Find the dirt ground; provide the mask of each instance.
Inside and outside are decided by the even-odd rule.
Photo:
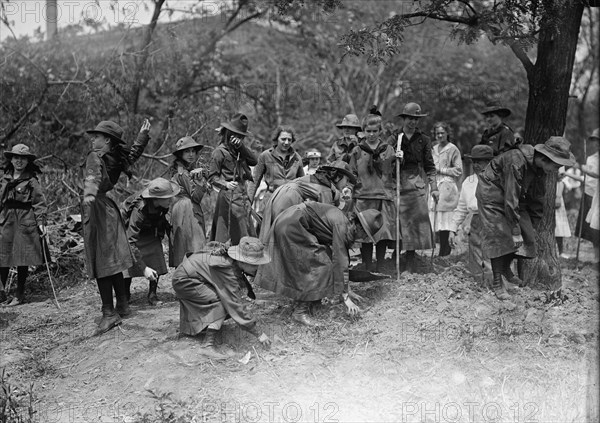
[[[34,422],[512,422],[598,422],[598,266],[591,263],[591,246],[583,243],[582,263],[563,259],[563,301],[538,290],[523,288],[508,303],[499,301],[467,275],[459,255],[435,259],[436,272],[416,274],[397,283],[395,279],[353,284],[353,289],[368,300],[359,319],[345,315],[342,304],[328,303],[315,310],[319,328],[303,328],[291,320],[291,302],[259,289],[256,300],[247,303],[274,341],[270,349],[263,349],[256,339],[229,321],[224,327],[218,348],[230,358],[212,361],[200,353],[199,339],[178,336],[179,307],[168,278],[160,282],[159,293],[164,303],[157,308],[146,305],[146,281],[134,279],[132,314],[120,327],[100,336],[93,336],[100,312],[97,288],[91,280],[59,292],[60,310],[42,296],[16,308],[0,308],[1,366],[5,371],[4,386],[10,386],[12,399],[26,405],[32,381]],[[429,263],[428,253],[423,253],[422,263]]]

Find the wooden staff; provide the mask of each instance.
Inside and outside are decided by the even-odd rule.
[[[400,162],[400,158],[396,157],[396,260],[397,282],[400,283],[400,240],[401,236],[400,232],[400,193],[401,189],[400,176],[400,168],[401,164]],[[403,133],[398,135],[397,146],[397,152],[401,151]]]
[[[581,185],[581,192],[580,209],[579,224],[578,239],[576,251],[576,261],[579,262],[579,256],[582,232],[584,220],[584,203],[585,195],[586,173],[582,169],[583,177],[583,181]],[[587,139],[584,143],[584,161],[587,161]]]

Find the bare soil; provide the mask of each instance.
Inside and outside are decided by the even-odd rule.
[[[420,258],[425,272],[402,279],[398,285],[395,279],[353,284],[353,289],[368,300],[359,319],[346,316],[342,304],[327,302],[313,312],[319,328],[304,328],[291,320],[291,301],[258,289],[256,300],[247,303],[274,341],[270,349],[263,349],[255,338],[230,321],[224,326],[218,348],[230,358],[216,361],[202,354],[199,339],[178,336],[179,306],[167,277],[160,282],[159,291],[163,304],[154,308],[146,304],[146,280],[134,279],[132,314],[120,327],[100,336],[94,336],[99,310],[99,296],[93,280],[59,291],[60,311],[46,294],[32,297],[30,303],[14,308],[0,308],[1,366],[6,372],[5,385],[12,388],[12,397],[25,405],[32,381],[34,422],[360,422],[598,422],[598,266],[591,263],[591,246],[583,243],[581,263],[565,259],[561,297],[527,287],[519,290],[511,301],[500,302],[465,272],[461,254],[436,259],[432,268],[427,252]]]

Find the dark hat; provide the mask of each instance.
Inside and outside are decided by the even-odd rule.
[[[201,149],[205,146],[203,145],[198,143],[191,137],[189,135],[178,140],[175,145],[175,149],[172,154],[174,154],[178,152],[189,148],[194,148]]]
[[[223,127],[237,134],[245,136],[249,136],[250,134],[248,131],[248,119],[246,115],[240,113],[236,113],[229,121],[221,123],[221,127]]]
[[[122,140],[124,131],[119,125],[112,121],[100,121],[94,129],[85,131],[88,133],[99,133],[110,136],[119,142],[123,144],[126,142]]]
[[[588,140],[594,139],[599,140],[600,140],[600,129],[598,128],[596,128],[588,138]]]
[[[334,171],[342,174],[348,177],[350,183],[353,185],[356,183],[356,177],[351,171],[349,166],[347,162],[341,161],[337,161],[330,164],[321,166],[316,170],[330,171]]]
[[[336,124],[337,128],[342,128],[346,127],[351,128],[362,129],[358,117],[354,114],[349,114],[345,116],[340,124]]]
[[[555,163],[565,166],[571,166],[575,165],[575,158],[570,149],[571,145],[570,142],[563,137],[557,136],[552,136],[543,144],[537,144],[533,147],[536,151],[544,155],[550,159]]]
[[[428,114],[424,114],[422,113],[420,105],[416,103],[410,102],[412,103],[407,103],[404,107],[402,111],[398,116],[403,117],[407,116],[414,117],[423,117],[428,116]]]
[[[488,145],[475,145],[471,150],[470,154],[465,154],[464,156],[473,160],[491,160],[494,156],[492,147]]]
[[[36,155],[31,152],[29,147],[27,145],[23,144],[17,144],[12,147],[11,151],[5,151],[4,154],[7,159],[11,159],[14,155],[23,156],[28,158],[32,161],[36,159]]]
[[[179,185],[175,183],[159,177],[153,180],[148,184],[147,188],[143,190],[141,196],[144,198],[153,198],[160,199],[169,198],[173,197],[179,193],[181,189]]]
[[[484,115],[493,113],[496,114],[502,118],[505,118],[511,115],[511,113],[512,113],[510,109],[496,104],[490,104],[485,107],[480,113]]]
[[[376,234],[380,230],[383,225],[383,217],[382,213],[377,210],[373,209],[368,209],[363,211],[356,214],[358,219],[369,238],[373,239],[374,234]]]
[[[246,236],[241,238],[238,245],[230,247],[227,252],[232,259],[254,265],[260,265],[268,263],[272,260],[271,259],[267,251],[265,251],[265,245],[257,238]]]

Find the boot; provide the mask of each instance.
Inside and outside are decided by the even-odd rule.
[[[207,329],[203,343],[201,348],[200,353],[214,359],[226,359],[227,356],[219,352],[216,347],[215,337],[218,331],[214,329]]]
[[[121,298],[117,298],[115,310],[120,316],[121,317],[125,317],[130,315],[131,314],[131,310],[126,296],[125,296]]]
[[[292,315],[292,319],[302,324],[307,326],[312,327],[316,326],[316,324],[312,318],[308,315],[309,311],[309,307],[310,303],[305,301],[298,301],[295,309]]]
[[[505,258],[503,266],[503,274],[506,279],[505,284],[507,290],[512,291],[510,290],[517,291],[516,286],[522,287],[525,286],[524,282],[517,276],[512,272],[511,267],[512,258]]]
[[[148,302],[151,306],[155,306],[160,304],[162,303],[159,299],[157,295],[157,291],[158,281],[150,281],[149,284]]]
[[[374,270],[374,266],[372,261],[373,245],[372,243],[362,243],[361,248],[360,246],[361,255],[361,259],[364,265],[364,270],[368,271],[372,271]]]
[[[132,278],[124,278],[123,281],[124,282],[125,294],[126,300],[128,304],[131,304],[131,288]]]
[[[122,320],[112,306],[103,306],[102,311],[103,315],[102,318],[98,324],[96,335],[99,335],[106,332],[116,326],[121,324]]]
[[[449,231],[441,231],[439,232],[440,244],[440,249],[438,255],[440,257],[447,256],[451,254],[451,248],[449,242]]]
[[[492,288],[497,298],[502,301],[509,300],[511,297],[506,290],[502,278],[502,274],[499,272],[494,272],[493,275]]]

